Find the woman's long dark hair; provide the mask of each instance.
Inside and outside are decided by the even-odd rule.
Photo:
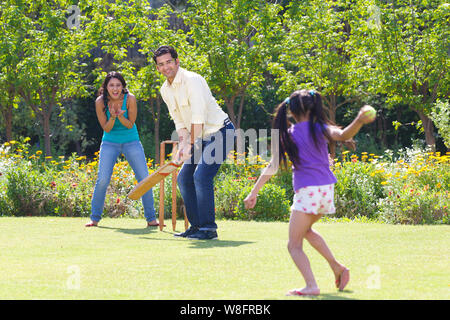
[[[106,112],[106,107],[108,103],[108,97],[109,97],[107,89],[108,84],[111,79],[114,78],[118,79],[122,84],[123,87],[122,92],[123,94],[128,93],[128,89],[126,87],[126,82],[122,75],[118,72],[114,71],[108,73],[103,82],[101,87],[98,92],[98,96],[102,95],[104,103],[104,107],[103,111]]]
[[[318,133],[316,129],[316,124],[318,124],[322,134],[326,136],[330,141],[331,139],[324,125],[335,125],[327,117],[323,109],[321,94],[315,91],[302,90],[298,90],[289,95],[291,96],[277,106],[273,123],[273,128],[279,130],[279,156],[280,162],[287,166],[287,162],[286,153],[294,166],[297,167],[300,162],[298,154],[298,148],[288,131],[289,127],[291,124],[288,119],[288,111],[296,118],[305,115],[309,112],[309,130],[317,147],[318,139]]]

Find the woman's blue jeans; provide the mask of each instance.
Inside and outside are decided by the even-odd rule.
[[[91,207],[91,220],[97,222],[100,220],[103,211],[107,188],[109,185],[115,164],[119,155],[123,153],[134,172],[136,179],[139,182],[148,176],[148,168],[143,148],[140,141],[136,140],[128,143],[115,143],[106,141],[102,141],[100,148],[98,171],[98,175],[92,198]],[[148,223],[149,222],[155,220],[155,213],[152,189],[151,189],[142,196],[142,202],[144,209],[144,215]]]
[[[178,183],[181,194],[185,204],[187,217],[192,227],[196,227],[200,230],[216,230],[217,226],[215,222],[214,183],[214,178],[227,155],[234,147],[235,128],[231,122],[220,130],[209,139],[202,140],[202,154],[195,154],[184,163],[178,175]]]

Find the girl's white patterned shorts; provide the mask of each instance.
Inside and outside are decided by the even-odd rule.
[[[328,184],[330,185],[314,186],[310,186],[301,188],[297,190],[294,196],[292,205],[290,210],[295,210],[310,214],[335,214],[334,197],[334,184]]]

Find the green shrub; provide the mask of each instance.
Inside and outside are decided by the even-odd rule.
[[[235,217],[238,219],[247,220],[280,221],[285,221],[289,219],[290,209],[290,202],[287,198],[285,189],[275,184],[267,183],[261,188],[258,194],[258,198],[255,207],[251,209],[245,209],[243,200],[250,192],[253,186],[247,186],[241,189],[237,205],[234,210]]]
[[[6,194],[9,200],[11,206],[10,210],[12,214],[16,216],[37,215],[42,215],[45,211],[44,206],[46,202],[44,195],[44,186],[47,181],[46,176],[32,170],[30,166],[22,165],[24,166],[18,166],[13,170],[11,170],[7,173]]]
[[[342,164],[338,163],[333,171],[337,179],[335,186],[335,197],[336,217],[350,217],[365,216],[369,218],[375,218],[379,212],[378,203],[378,199],[384,197],[383,187],[381,183],[384,179],[377,171],[375,166],[371,162],[353,161],[344,161]]]
[[[250,179],[247,177],[238,177],[233,174],[227,174],[223,173],[216,176],[215,181],[215,208],[216,216],[220,218],[232,219],[236,218],[235,209],[241,197],[242,189],[254,183],[254,179]]]
[[[448,192],[428,192],[423,188],[404,188],[395,191],[391,191],[388,197],[380,200],[381,219],[389,223],[412,224],[431,224],[440,223],[449,224],[449,219],[448,215],[449,209],[449,196]]]
[[[348,152],[342,152],[342,161],[335,164],[333,171],[338,180],[335,187],[336,216],[352,219],[362,218],[383,220],[390,223],[424,224],[439,223],[450,224],[448,215],[450,204],[450,152],[445,155],[429,152],[416,148],[400,150],[395,160],[393,153],[388,150],[380,157],[362,151],[361,160],[355,155],[349,157]],[[71,157],[44,158],[40,149],[30,156],[29,147],[25,140],[21,142],[13,141],[0,146],[0,215],[19,215],[90,216],[91,199],[97,175],[98,164],[97,159],[87,162],[85,157]],[[290,206],[294,193],[292,186],[292,170],[281,170],[261,189],[256,207],[251,210],[244,209],[243,200],[248,194],[267,163],[256,157],[246,159],[233,159],[223,164],[215,178],[215,204],[217,218],[252,220],[287,220],[289,216]],[[134,186],[135,180],[134,175],[127,161],[119,160],[115,167],[111,182],[106,195],[104,214],[111,216],[129,215],[135,217],[143,217],[142,201],[134,201],[127,198],[127,194]],[[165,194],[164,213],[166,219],[171,217],[171,175],[165,180]],[[183,218],[182,199],[177,187],[177,218]],[[156,212],[159,212],[159,184],[153,188]],[[156,169],[149,158],[148,164],[150,173]]]
[[[432,224],[439,223],[450,224],[448,214],[450,210],[450,170],[449,155],[442,156],[438,153],[427,152],[417,149],[406,149],[403,153],[403,157],[396,162],[387,166],[387,171],[385,185],[385,189],[386,197],[379,200],[380,212],[380,217],[385,221],[390,223],[413,224]]]

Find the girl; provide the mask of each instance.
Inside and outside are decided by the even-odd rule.
[[[126,82],[121,74],[113,71],[107,75],[99,92],[99,95],[95,103],[97,118],[104,132],[100,149],[99,158],[98,175],[92,199],[91,207],[91,221],[85,225],[88,227],[97,226],[103,210],[106,193],[113,171],[114,166],[119,155],[123,153],[128,161],[134,172],[138,182],[148,176],[148,169],[144,152],[142,145],[140,141],[135,121],[137,116],[137,104],[135,96],[130,93],[126,88]],[[152,190],[150,189],[142,198],[144,210],[144,215],[147,221],[147,226],[158,226],[155,215],[154,202]]]
[[[345,141],[352,138],[364,124],[374,121],[364,114],[366,106],[362,108],[352,123],[343,130],[327,120],[323,110],[321,94],[313,91],[300,90],[293,93],[277,107],[273,124],[273,128],[279,130],[279,145],[278,152],[273,153],[270,163],[263,171],[250,193],[244,201],[246,208],[253,208],[256,204],[258,192],[262,187],[277,171],[280,160],[285,166],[287,162],[286,153],[293,164],[293,186],[295,191],[289,225],[289,233],[288,250],[294,262],[304,278],[307,287],[288,291],[288,295],[319,295],[320,291],[313,275],[308,258],[303,251],[303,238],[307,240],[328,262],[335,276],[337,288],[342,291],[349,281],[349,270],[336,260],[321,235],[312,229],[312,225],[316,222],[325,214],[335,214],[334,200],[334,185],[337,181],[329,166],[327,142],[333,141]],[[288,113],[296,121],[295,125],[288,127]]]

